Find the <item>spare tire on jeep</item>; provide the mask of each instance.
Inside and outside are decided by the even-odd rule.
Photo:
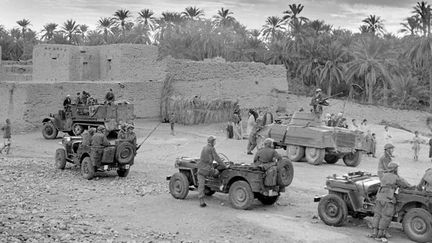
[[[115,157],[118,162],[122,164],[128,164],[132,162],[134,158],[135,154],[135,150],[134,145],[129,142],[122,142],[117,146],[116,153]]]
[[[277,184],[280,185],[285,186],[289,186],[292,182],[294,175],[294,168],[292,162],[287,159],[288,158],[283,158],[277,165],[278,169],[277,178]]]

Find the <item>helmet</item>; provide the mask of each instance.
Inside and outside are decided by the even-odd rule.
[[[216,139],[216,137],[212,135],[213,136],[209,136],[207,140],[208,143],[211,143],[215,141]]]
[[[264,143],[265,146],[269,146],[270,144],[270,147],[273,143],[275,141],[271,138],[266,138],[263,143]]]
[[[316,92],[320,92],[323,91],[319,88],[318,88],[314,91]]]
[[[384,148],[385,150],[395,148],[394,145],[390,144],[392,143],[389,143],[385,144]]]
[[[388,167],[388,171],[392,171],[396,170],[399,166],[398,164],[394,162],[390,162],[387,167]]]
[[[100,124],[97,128],[97,131],[104,131],[105,129],[105,127],[101,125]]]

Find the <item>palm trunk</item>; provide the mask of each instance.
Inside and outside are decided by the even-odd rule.
[[[327,91],[327,95],[330,96],[331,96],[332,90],[332,79],[329,79],[329,81]]]
[[[430,111],[432,111],[432,67],[430,67],[429,70],[429,86],[430,84],[429,89],[430,100],[429,103],[430,103],[429,106]]]
[[[383,83],[383,97],[384,95],[383,99],[384,97],[383,102],[386,107],[388,104],[388,84],[385,80]]]

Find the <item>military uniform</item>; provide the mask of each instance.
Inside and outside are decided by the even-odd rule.
[[[418,187],[422,189],[424,188],[424,190],[428,192],[432,192],[432,168],[430,168],[426,170],[424,175],[421,180]]]
[[[82,141],[81,145],[84,146],[90,146],[92,137],[89,132],[88,130],[87,130],[83,132],[82,135]]]
[[[110,144],[105,135],[102,133],[98,131],[98,132],[94,134],[91,140],[91,146],[92,144],[91,153],[91,158],[94,166],[100,166],[101,161],[103,153],[103,148],[109,146]]]
[[[199,195],[197,196],[201,199],[204,198],[205,180],[206,176],[212,176],[218,173],[216,169],[214,169],[212,164],[214,160],[215,161],[219,164],[219,169],[223,169],[226,167],[222,160],[218,155],[213,145],[209,144],[205,145],[207,146],[204,146],[201,152],[200,161],[197,166],[198,167],[198,171],[197,175],[198,179],[198,191]]]
[[[274,162],[277,160],[283,159],[282,158],[275,149],[268,147],[264,147],[257,152],[254,158],[254,164],[257,165],[263,165]]]
[[[377,194],[375,207],[374,208],[374,217],[372,223],[373,229],[378,229],[377,237],[385,237],[385,233],[390,224],[395,213],[395,205],[396,203],[395,192],[398,187],[405,188],[410,187],[410,184],[405,180],[396,174],[392,172],[388,172],[386,171],[383,175],[381,181],[381,186]]]
[[[311,101],[311,106],[313,107],[313,111],[315,115],[319,118],[320,118],[323,112],[323,109],[321,104],[323,100],[321,92],[319,92],[315,94]]]
[[[10,124],[7,119],[6,125],[5,125],[0,129],[4,132],[3,136],[4,140],[4,143],[1,149],[0,150],[0,154],[5,148],[6,154],[9,154],[9,152],[11,144],[11,128]]]
[[[108,91],[105,97],[106,100],[110,105],[113,101],[114,103],[115,98],[114,93],[112,91],[111,89],[109,92]]]
[[[134,145],[136,145],[137,141],[136,135],[135,132],[134,132],[130,130],[128,131],[127,131],[126,135],[126,139],[132,143]]]
[[[388,169],[388,165],[392,160],[391,156],[385,151],[384,155],[379,159],[378,166],[378,175],[380,179],[381,180],[383,176],[384,171]]]

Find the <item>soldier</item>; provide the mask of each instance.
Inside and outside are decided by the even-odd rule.
[[[383,242],[387,242],[387,238],[392,237],[386,232],[389,226],[395,213],[395,206],[396,202],[395,193],[398,187],[405,188],[411,187],[408,182],[398,175],[398,164],[392,162],[388,164],[388,169],[384,171],[383,176],[381,180],[381,186],[377,193],[376,202],[374,209],[374,216],[372,222],[372,226],[373,232],[368,236],[377,240],[381,240]]]
[[[96,130],[96,129],[92,127],[87,130],[83,132],[82,137],[82,141],[81,145],[85,146],[89,146],[91,145],[91,141],[94,134]]]
[[[204,200],[205,178],[208,176],[216,176],[219,174],[219,170],[223,170],[223,169],[227,168],[220,157],[218,155],[214,147],[216,143],[216,139],[213,135],[207,138],[207,145],[203,147],[201,152],[200,161],[197,166],[198,167],[198,171],[197,175],[198,179],[198,196],[200,203],[200,207],[206,207],[206,204]],[[212,164],[215,160],[218,164],[218,169],[214,169]]]
[[[82,104],[81,97],[81,93],[79,92],[77,92],[77,97],[75,99],[75,104],[77,105]]]
[[[315,94],[312,99],[310,104],[313,108],[313,111],[316,116],[316,117],[320,119],[323,112],[322,103],[323,102],[322,91],[319,87],[317,90],[316,88]]]
[[[131,125],[127,126],[126,131],[126,139],[132,143],[134,145],[136,145],[137,140],[135,132],[133,131],[134,129],[134,125],[130,124]]]
[[[72,102],[69,93],[64,100],[63,104],[65,112],[66,110],[67,112],[70,108],[70,106]]]
[[[252,155],[253,154],[252,151],[256,148],[257,144],[257,139],[259,130],[262,128],[257,121],[253,127],[250,134],[248,138],[247,153],[248,155]],[[260,119],[257,120],[260,121]]]
[[[111,88],[110,88],[108,92],[107,92],[105,97],[106,103],[111,104],[115,101],[115,96]]]
[[[106,147],[110,145],[110,144],[105,134],[105,130],[106,130],[104,126],[100,125],[97,128],[97,129],[96,133],[92,136],[91,141],[91,145],[94,146],[99,146]]]
[[[378,172],[377,172],[380,179],[381,180],[383,176],[384,171],[388,169],[388,164],[392,161],[394,149],[395,148],[392,144],[388,143],[389,144],[385,144],[384,149],[384,155],[379,159],[378,168]]]
[[[7,155],[8,154],[9,154],[11,143],[11,129],[10,120],[8,119],[6,119],[6,123],[1,129],[3,132],[4,130],[4,136],[3,134],[4,142],[3,146],[0,150],[0,153],[2,153],[4,149]]]
[[[279,155],[277,151],[273,148],[273,144],[274,140],[270,138],[266,138],[264,141],[264,147],[257,152],[254,158],[254,164],[258,166],[262,166],[265,171],[269,166],[273,166],[269,163],[275,162],[282,159],[281,155]]]
[[[125,139],[127,138],[127,134],[126,127],[127,129],[127,124],[124,123],[120,125],[120,129],[118,135],[118,139]]]
[[[169,115],[169,119],[171,130],[171,135],[175,136],[173,135],[175,135],[174,126],[176,121],[176,117],[174,112],[171,112],[170,117]]]
[[[85,91],[83,91],[81,97],[81,102],[85,105],[87,104],[87,100],[89,96],[89,95],[90,94]]]
[[[427,192],[432,192],[432,165],[431,163],[431,168],[427,169],[420,182],[417,187],[418,190],[423,191],[423,190]]]

